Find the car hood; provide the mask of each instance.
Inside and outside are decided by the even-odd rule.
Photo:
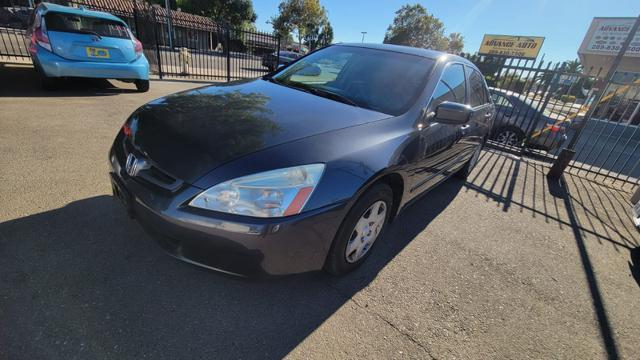
[[[171,175],[189,183],[195,182],[198,178],[222,164],[244,155],[277,145],[326,132],[384,119],[390,115],[352,106],[259,79],[204,87],[178,93],[155,100],[139,108],[130,118],[128,124],[131,131],[130,139],[137,150],[141,152],[159,168]]]

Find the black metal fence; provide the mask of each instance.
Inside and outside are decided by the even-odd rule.
[[[25,37],[25,30],[31,10],[28,1],[20,0],[0,0],[0,56],[11,59],[29,58],[28,48]]]
[[[280,47],[280,37],[267,33],[231,28],[219,25],[208,18],[178,11],[167,12],[164,8],[141,1],[127,0],[49,0],[52,2],[70,6],[82,6],[88,9],[112,13],[127,22],[138,39],[142,42],[145,54],[151,65],[151,71],[161,77],[230,81],[237,79],[258,77],[268,72],[268,64],[262,62],[266,55],[276,53]],[[28,41],[25,37],[25,30],[32,10],[29,0],[0,0],[0,57],[11,58],[29,58]],[[269,56],[267,61],[271,61],[274,56]]]
[[[640,104],[640,77],[636,74],[619,73],[610,83],[605,83],[603,69],[582,69],[577,62],[555,63],[521,59],[476,56],[469,56],[471,60],[481,69],[491,89],[497,111],[490,141],[491,145],[534,156],[549,161],[555,160],[560,151],[573,137],[577,135],[576,154],[570,165],[569,171],[594,180],[608,182],[614,185],[634,187],[640,177]],[[604,96],[598,101],[594,100],[598,89],[604,89]],[[593,117],[585,121],[585,116],[591,107],[594,107]],[[577,130],[584,121],[584,129],[578,136]]]

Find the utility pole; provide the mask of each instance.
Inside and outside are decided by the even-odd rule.
[[[548,178],[555,179],[559,179],[568,165],[575,155],[575,146],[580,136],[582,131],[593,114],[602,97],[607,86],[611,81],[618,67],[637,31],[640,26],[640,15],[639,15],[622,45],[617,55],[614,59],[609,69],[605,78],[604,86],[598,90],[593,103],[592,103],[583,120],[579,125],[569,143],[568,146],[562,149],[558,157],[553,164],[547,175]]]
[[[170,49],[173,49],[172,34],[172,20],[170,4],[170,0],[165,0],[165,7],[167,15],[168,38],[168,40]]]
[[[361,32],[362,36],[362,41],[360,42],[364,43],[365,34],[366,36],[367,32],[365,31],[363,31]]]

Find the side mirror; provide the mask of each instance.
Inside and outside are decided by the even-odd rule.
[[[316,65],[308,65],[304,67],[299,71],[298,71],[296,75],[306,76],[310,76],[314,77],[316,76],[320,76],[322,71],[320,67]]]
[[[473,111],[470,106],[458,103],[450,102],[447,101],[440,104],[436,107],[435,113],[434,120],[441,123],[457,125],[458,124],[463,124],[469,121],[470,118]]]

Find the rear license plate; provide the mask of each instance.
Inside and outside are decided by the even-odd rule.
[[[133,214],[132,196],[125,187],[121,185],[119,181],[117,180],[113,174],[111,174],[111,181],[113,196],[119,199],[122,204],[125,208],[129,216],[133,218]]]
[[[86,47],[86,53],[88,57],[93,58],[97,58],[106,59],[110,58],[110,54],[108,49],[102,48],[90,47]]]

